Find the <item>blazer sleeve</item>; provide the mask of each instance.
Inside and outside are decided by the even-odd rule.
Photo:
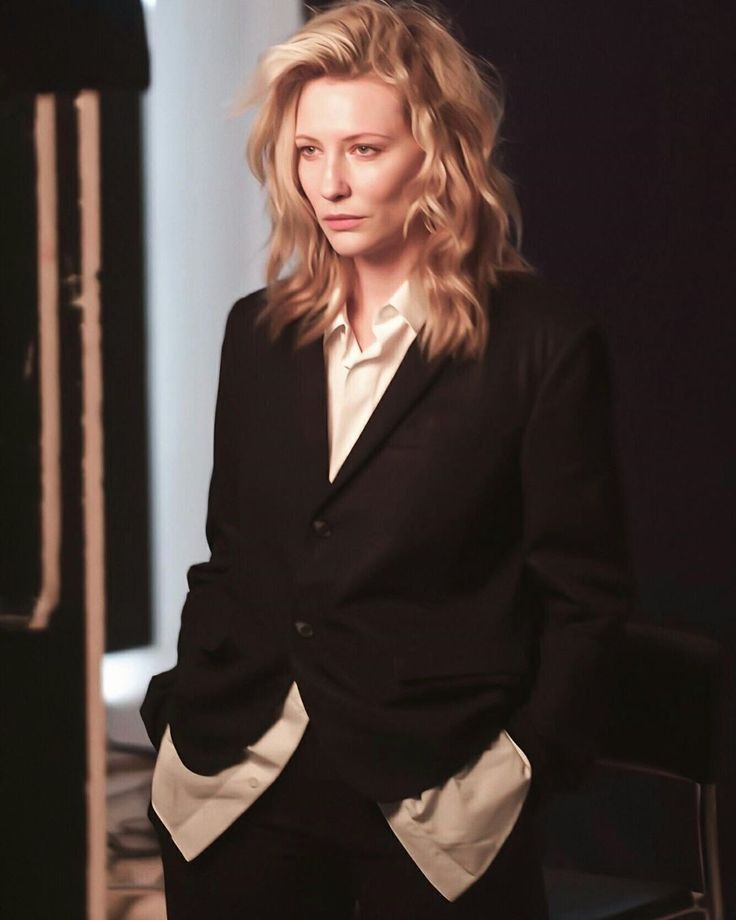
[[[625,513],[613,443],[610,364],[604,331],[596,322],[587,319],[555,353],[543,375],[524,435],[521,458],[524,517],[524,573],[542,602],[536,675],[527,700],[514,714],[507,730],[529,758],[538,793],[576,786],[595,755],[596,744],[605,723],[606,669],[634,600],[625,523]]]
[[[205,648],[214,648],[218,641],[219,624],[227,622],[227,612],[235,602],[235,563],[238,541],[236,517],[236,441],[238,429],[237,416],[237,322],[238,306],[237,302],[228,316],[222,345],[215,412],[213,447],[213,464],[209,488],[205,531],[210,553],[210,560],[190,566],[187,575],[188,591],[182,611],[178,643],[178,661],[174,668],[153,677],[140,710],[148,735],[157,749],[170,717],[172,694],[186,662],[188,651],[193,641]]]

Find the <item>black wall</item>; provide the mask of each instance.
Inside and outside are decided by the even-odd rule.
[[[107,608],[106,651],[113,651],[148,645],[153,640],[150,589],[150,541],[144,276],[141,98],[137,90],[117,89],[100,93],[102,190],[102,263],[101,284],[104,435],[105,439],[106,587]]]

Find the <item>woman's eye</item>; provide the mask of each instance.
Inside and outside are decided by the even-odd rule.
[[[378,148],[367,144],[359,144],[354,147],[361,157],[364,157],[379,152]],[[305,145],[297,149],[300,156],[305,155],[308,157],[312,157],[317,149],[314,145]]]

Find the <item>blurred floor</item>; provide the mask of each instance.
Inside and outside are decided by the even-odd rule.
[[[155,836],[146,814],[150,797],[150,785],[154,762],[154,750],[145,744],[130,738],[130,733],[120,729],[120,713],[108,713],[107,797],[108,846],[107,851],[107,920],[166,920],[162,868]]]

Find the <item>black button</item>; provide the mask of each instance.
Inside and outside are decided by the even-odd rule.
[[[331,536],[332,532],[331,528],[327,521],[320,519],[316,519],[312,521],[312,528],[317,535],[324,538]]]
[[[314,631],[313,626],[309,623],[305,621],[295,621],[294,625],[296,630],[301,637],[306,638],[310,638],[314,635]]]

